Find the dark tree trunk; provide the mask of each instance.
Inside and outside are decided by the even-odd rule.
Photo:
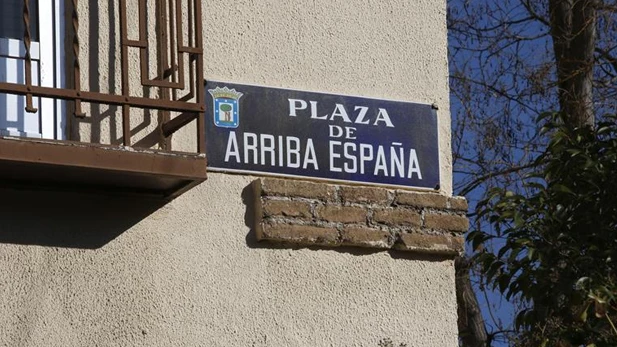
[[[459,334],[463,347],[487,347],[487,334],[484,322],[476,296],[471,285],[470,276],[470,263],[466,258],[460,257],[455,260],[456,287],[458,310],[458,324]]]
[[[549,0],[551,33],[557,69],[560,108],[572,124],[578,126],[594,124],[593,100],[593,77],[594,55],[596,40],[597,5],[596,0]]]

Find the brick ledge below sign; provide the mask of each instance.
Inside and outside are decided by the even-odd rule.
[[[255,231],[258,239],[293,245],[334,247],[341,246],[354,246],[381,249],[394,249],[424,253],[454,256],[461,254],[464,250],[464,233],[469,226],[466,216],[467,202],[463,197],[449,197],[435,193],[429,193],[373,187],[348,186],[287,179],[261,178],[253,182],[255,200]]]

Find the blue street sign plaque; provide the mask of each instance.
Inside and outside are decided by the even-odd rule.
[[[206,145],[209,171],[217,171],[303,177],[330,180],[434,189],[439,187],[439,160],[437,118],[436,112],[431,105],[369,98],[208,81],[206,85]]]

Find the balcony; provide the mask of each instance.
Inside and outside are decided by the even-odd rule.
[[[142,195],[171,199],[206,179],[203,57],[201,4],[199,0],[122,0],[108,3],[72,0],[11,0],[2,5],[5,13],[16,12],[9,18],[18,18],[0,39],[0,180],[2,186],[71,190]]]

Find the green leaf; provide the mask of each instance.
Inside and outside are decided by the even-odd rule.
[[[504,264],[503,261],[498,261],[500,260],[493,262],[488,269],[488,270],[486,273],[486,275],[489,280],[493,278],[495,278],[494,277],[498,270],[499,271]]]
[[[590,307],[591,303],[588,303],[583,309],[579,316],[579,318],[582,322],[586,322],[588,317],[588,311]]]
[[[527,258],[531,261],[535,260],[534,259],[534,256],[536,252],[536,249],[534,248],[529,248],[527,254]]]
[[[568,187],[564,185],[560,184],[555,184],[550,188],[553,190],[557,192],[560,192],[575,195],[575,193]]]
[[[582,277],[578,279],[575,284],[575,288],[579,290],[583,289],[586,284],[590,281],[590,278],[588,277]]]
[[[499,291],[502,293],[504,293],[506,289],[507,289],[510,282],[511,277],[510,276],[506,274],[501,274],[498,279]]]

